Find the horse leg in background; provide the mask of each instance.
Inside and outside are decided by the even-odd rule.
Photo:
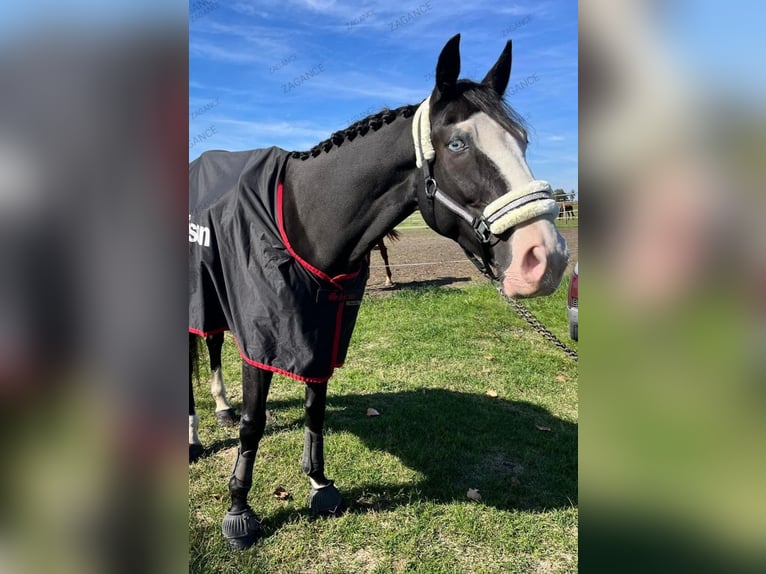
[[[221,365],[221,358],[222,348],[224,341],[224,332],[212,335],[209,335],[205,338],[210,361],[211,377],[211,391],[216,404],[215,414],[218,424],[222,426],[234,426],[240,420],[227,400],[225,386],[223,380]]]
[[[343,509],[343,500],[332,480],[327,479],[324,473],[323,438],[323,429],[326,405],[327,382],[321,383],[307,383],[305,397],[305,427],[304,448],[302,462],[302,470],[309,478],[311,489],[309,496],[309,507],[311,511],[321,515],[336,515]]]
[[[384,262],[386,277],[385,286],[393,286],[391,269],[390,269],[388,256],[387,249],[383,240],[381,240],[378,244],[379,251]]]
[[[223,519],[222,532],[232,548],[238,550],[243,550],[251,546],[264,533],[259,518],[247,503],[248,494],[252,484],[253,467],[259,443],[264,433],[266,422],[266,404],[273,373],[249,365],[243,362],[242,376],[243,382],[243,405],[240,423],[240,442],[236,461],[229,482],[229,490],[231,498],[231,506]]]
[[[196,335],[189,334],[189,463],[194,462],[199,459],[204,450],[198,435],[198,427],[199,421],[196,412],[193,391],[192,379],[194,370],[194,364],[196,360]]]

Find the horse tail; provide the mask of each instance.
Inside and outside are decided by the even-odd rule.
[[[400,235],[398,231],[395,230],[391,230],[386,236],[389,240],[394,241],[396,241],[400,239]]]

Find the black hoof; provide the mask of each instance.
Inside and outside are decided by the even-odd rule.
[[[343,513],[344,507],[344,502],[340,493],[331,480],[329,485],[320,489],[311,488],[309,495],[308,502],[309,507],[312,512],[321,516],[337,516]]]
[[[233,409],[229,408],[229,409],[218,411],[215,414],[217,421],[220,426],[224,426],[228,427],[235,426],[239,423],[240,418]]]
[[[195,462],[201,457],[204,452],[204,447],[199,444],[189,444],[189,463]]]
[[[229,511],[225,516],[222,523],[222,533],[229,543],[230,547],[235,550],[244,550],[252,546],[259,537],[263,536],[263,529],[259,518],[249,506],[245,509],[235,513]]]

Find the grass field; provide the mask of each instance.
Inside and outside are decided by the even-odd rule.
[[[257,456],[250,502],[263,520],[268,536],[245,553],[231,553],[220,533],[220,522],[228,506],[227,480],[236,454],[236,430],[216,427],[205,368],[196,389],[201,436],[211,454],[189,468],[190,572],[368,573],[421,572],[426,573],[575,572],[577,568],[577,364],[541,338],[519,319],[488,284],[460,289],[405,290],[385,297],[365,298],[345,366],[330,381],[326,430],[326,473],[336,481],[350,508],[340,519],[313,519],[307,512],[308,483],[298,467],[303,445],[302,412],[303,384],[275,375],[270,397],[271,418]],[[565,308],[565,281],[554,296],[525,302],[544,323],[569,345]],[[234,403],[241,402],[240,369],[236,348],[227,336],[223,369]],[[278,485],[292,493],[292,500],[280,501],[271,494]],[[466,499],[468,488],[479,489],[482,501]],[[367,408],[375,408],[381,416],[366,417]]]

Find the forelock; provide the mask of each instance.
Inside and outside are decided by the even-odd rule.
[[[524,120],[503,98],[498,96],[491,88],[468,80],[459,80],[444,100],[440,100],[435,106],[435,112],[442,111],[449,107],[450,112],[456,114],[452,121],[460,121],[466,119],[475,113],[482,112],[494,120],[505,130],[524,140],[527,132],[527,126]]]

